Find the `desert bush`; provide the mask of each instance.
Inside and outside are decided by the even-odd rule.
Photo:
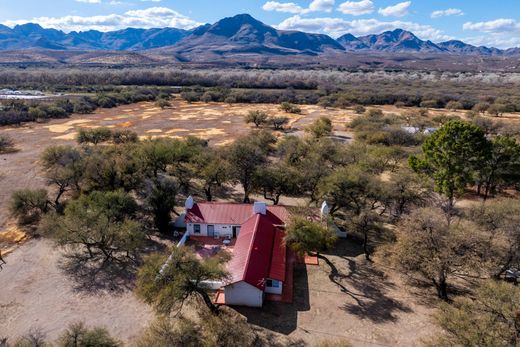
[[[17,218],[20,224],[29,224],[40,220],[41,216],[48,211],[49,201],[47,191],[43,189],[38,190],[22,189],[24,190],[15,191],[11,197],[10,210],[13,216]]]
[[[10,153],[15,151],[16,150],[15,147],[14,142],[10,136],[0,134],[0,154]]]
[[[284,102],[280,105],[280,109],[285,112],[290,113],[299,114],[302,112],[301,108],[295,105],[288,102]]]

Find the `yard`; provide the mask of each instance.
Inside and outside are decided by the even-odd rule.
[[[73,144],[78,128],[106,126],[113,128],[127,128],[136,132],[142,137],[182,137],[188,135],[199,136],[210,140],[210,145],[223,145],[229,143],[238,136],[247,134],[252,127],[243,123],[243,117],[249,110],[262,109],[273,115],[280,113],[277,105],[242,105],[187,103],[176,98],[172,108],[161,110],[149,102],[101,110],[91,115],[75,115],[68,119],[56,120],[43,124],[28,124],[20,127],[0,128],[0,133],[14,137],[19,152],[0,156],[0,246],[11,252],[4,258],[7,262],[0,274],[0,336],[17,337],[32,329],[40,329],[52,340],[70,323],[81,320],[88,324],[105,325],[113,335],[128,343],[154,318],[151,308],[137,300],[132,291],[132,282],[108,282],[104,288],[84,286],[85,282],[65,270],[60,250],[44,239],[26,239],[8,216],[8,203],[10,195],[17,189],[43,187],[45,182],[38,165],[38,158],[45,148],[54,144]],[[430,291],[423,295],[422,290],[408,285],[395,273],[379,264],[365,263],[360,247],[351,241],[341,241],[335,251],[324,255],[327,260],[321,258],[319,266],[297,266],[294,275],[294,302],[290,304],[268,302],[262,310],[237,308],[251,323],[266,333],[273,332],[278,336],[312,344],[323,339],[345,338],[355,346],[417,346],[421,340],[436,331],[430,317],[436,304]],[[303,106],[303,115],[290,115],[292,132],[300,135],[304,127],[319,117],[325,115],[332,118],[339,136],[350,137],[344,126],[354,117],[354,110],[323,109],[317,106]],[[384,107],[385,112],[403,112],[393,107]],[[201,253],[212,253],[214,249],[202,247]],[[19,248],[13,245],[22,240]]]

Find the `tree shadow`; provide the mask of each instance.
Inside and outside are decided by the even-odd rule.
[[[137,265],[135,261],[94,261],[86,259],[83,257],[72,254],[66,254],[59,264],[60,269],[74,282],[74,290],[78,292],[88,292],[89,294],[105,292],[118,293],[133,289]]]
[[[147,243],[139,255],[135,259],[125,258],[109,261],[93,260],[80,253],[69,252],[65,254],[58,264],[59,268],[73,281],[73,289],[77,292],[93,294],[110,292],[112,294],[119,294],[129,290],[133,290],[135,286],[136,273],[139,265],[142,263],[142,256],[154,252],[164,251],[165,245],[152,240],[147,240]]]
[[[297,324],[298,312],[309,311],[310,309],[308,274],[305,265],[297,264],[294,269],[294,284],[293,303],[287,303],[273,302],[265,301],[263,307],[259,309],[247,307],[234,307],[234,309],[246,317],[249,323],[273,331],[286,335],[288,335],[297,329]]]
[[[348,302],[343,305],[342,309],[347,312],[363,319],[368,319],[374,323],[395,322],[398,320],[397,313],[404,312],[412,312],[409,306],[402,302],[389,296],[388,291],[395,288],[395,284],[387,278],[384,272],[376,268],[372,262],[361,261],[355,258],[363,254],[362,248],[358,245],[347,240],[341,240],[335,250],[319,257],[325,261],[330,270],[328,273],[329,280],[339,287],[342,293],[346,294],[355,301],[354,303]],[[339,258],[342,261],[346,261],[346,266],[344,270],[339,269],[335,260]]]

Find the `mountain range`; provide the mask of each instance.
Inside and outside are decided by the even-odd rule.
[[[46,29],[37,24],[31,23],[16,26],[11,28],[0,24],[0,50],[8,51],[23,50],[92,51],[122,51],[139,52],[146,51],[172,54],[180,61],[200,60],[201,56],[209,59],[213,56],[239,55],[257,55],[284,56],[291,55],[316,56],[330,52],[334,54],[356,52],[417,53],[463,55],[496,57],[505,56],[520,56],[520,47],[503,50],[495,48],[479,47],[455,40],[437,43],[421,40],[411,32],[399,29],[378,34],[357,37],[351,34],[346,34],[336,39],[326,35],[284,30],[278,30],[259,21],[247,14],[242,14],[232,17],[223,19],[212,25],[207,24],[191,30],[171,28],[140,29],[132,28],[109,32],[91,31],[65,33],[55,29]]]

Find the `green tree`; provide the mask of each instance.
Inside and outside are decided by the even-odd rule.
[[[314,138],[320,138],[324,137],[329,136],[332,134],[333,127],[331,119],[327,117],[322,116],[304,130],[311,134]]]
[[[520,182],[520,146],[514,138],[506,136],[498,136],[491,141],[490,154],[483,163],[480,163],[478,171],[478,193],[480,194],[481,187],[484,186],[484,200],[487,199],[490,193],[494,193],[498,185],[512,185]]]
[[[54,239],[58,245],[65,247],[72,252],[72,256],[87,261],[96,261],[100,260],[106,263],[129,260],[136,261],[138,253],[144,242],[145,235],[140,224],[134,218],[137,208],[137,204],[131,196],[121,191],[114,192],[93,192],[88,195],[83,195],[68,204],[64,212],[64,216],[58,216],[48,215],[43,224],[42,229]]]
[[[288,102],[283,102],[280,106],[280,110],[281,110],[288,113],[300,114],[302,112],[301,108],[295,105]]]
[[[41,161],[48,184],[56,189],[56,195],[53,202],[55,208],[57,212],[61,213],[63,209],[61,199],[66,192],[72,191],[76,193],[80,193],[85,167],[85,162],[81,152],[71,146],[51,146],[44,151],[41,157]]]
[[[177,190],[177,186],[174,180],[168,177],[164,177],[153,181],[149,184],[144,193],[145,195],[145,206],[150,212],[152,214],[155,226],[161,233],[166,234],[169,232],[169,224],[172,219],[171,214],[175,206]]]
[[[269,119],[272,125],[275,130],[283,130],[284,126],[288,124],[289,122],[289,118],[287,117],[273,117]]]
[[[245,120],[246,124],[253,123],[257,128],[266,123],[268,119],[268,115],[265,111],[257,110],[253,110],[248,112],[247,117],[246,115]]]
[[[137,133],[134,132],[129,130],[114,130],[112,133],[112,142],[115,144],[122,144],[135,143],[139,142],[139,138],[137,134]]]
[[[290,247],[298,254],[302,256],[309,253],[318,253],[333,246],[337,239],[334,231],[326,225],[319,223],[310,221],[303,217],[293,217],[289,222],[286,230],[285,243]]]
[[[149,326],[146,329],[142,335],[137,340],[135,344],[136,347],[155,347],[178,346],[196,347],[203,346],[204,342],[201,332],[202,327],[192,320],[182,317],[180,317],[174,320],[167,317],[163,317],[158,319]]]
[[[112,132],[110,128],[104,127],[89,129],[79,129],[77,137],[77,142],[80,144],[91,144],[96,145],[100,143],[107,142],[112,138]]]
[[[111,337],[108,331],[104,328],[97,327],[88,329],[83,322],[71,324],[58,340],[58,346],[63,347],[117,347],[122,346],[122,343]]]
[[[145,302],[152,304],[159,313],[170,315],[172,311],[180,309],[186,300],[191,297],[200,298],[210,311],[214,314],[219,314],[219,308],[213,304],[210,295],[210,290],[206,281],[222,281],[228,276],[223,267],[223,261],[229,259],[224,257],[214,257],[203,260],[199,259],[190,248],[182,247],[175,247],[169,257],[159,254],[148,257],[138,273],[137,286],[137,293]]]
[[[236,140],[228,149],[227,158],[231,164],[231,176],[235,179],[242,185],[244,192],[243,203],[250,203],[250,198],[249,197],[254,188],[254,178],[257,172],[257,170],[265,164],[267,160],[266,148],[258,145],[255,140],[248,137],[244,137]]]
[[[129,192],[140,187],[144,179],[145,167],[143,162],[136,149],[131,145],[123,145],[119,146],[103,146],[92,148],[86,152],[88,155],[85,159],[85,170],[83,174],[83,191],[87,192],[94,191],[112,191],[122,189]]]
[[[283,163],[275,163],[260,169],[255,173],[254,184],[263,195],[265,199],[272,201],[274,205],[278,205],[282,195],[290,196],[298,193],[298,186],[300,179],[300,172],[294,168]]]
[[[231,170],[231,164],[225,159],[224,154],[219,150],[209,149],[201,153],[195,157],[194,164],[197,177],[200,181],[207,201],[212,201],[214,196],[215,190],[221,187],[230,180]]]
[[[452,304],[442,304],[436,316],[437,323],[445,332],[428,343],[429,346],[454,346],[458,347],[471,346],[478,346],[509,347],[520,346],[520,288],[503,282],[488,280],[479,287],[472,298],[464,297],[457,297]]]
[[[35,190],[24,189],[24,190],[15,191],[11,197],[10,208],[11,214],[17,218],[20,224],[26,224],[40,220],[41,216],[48,211],[49,202],[47,192],[45,189]]]
[[[437,209],[427,208],[418,209],[401,221],[396,230],[397,241],[391,246],[389,255],[384,259],[389,259],[393,264],[407,274],[416,274],[432,283],[437,290],[438,297],[444,300],[448,300],[448,281],[455,276],[460,277],[476,275],[480,271],[484,271],[482,255],[486,254],[489,244],[488,237],[474,224],[464,220],[456,220]]]
[[[459,194],[463,192],[467,185],[474,182],[474,178],[475,170],[485,161],[489,154],[489,144],[483,131],[475,125],[459,121],[453,121],[446,124],[427,139],[422,146],[423,156],[420,158],[414,156],[410,157],[409,163],[413,170],[420,173],[424,173],[432,178],[435,183],[435,189],[440,193],[444,194],[448,198],[450,210],[453,206],[455,197]]]
[[[497,279],[501,278],[508,269],[520,269],[520,202],[516,199],[505,199],[487,203],[469,210],[467,218],[475,222],[488,233],[491,245],[487,250],[485,257],[487,262],[491,267],[491,275]]]

